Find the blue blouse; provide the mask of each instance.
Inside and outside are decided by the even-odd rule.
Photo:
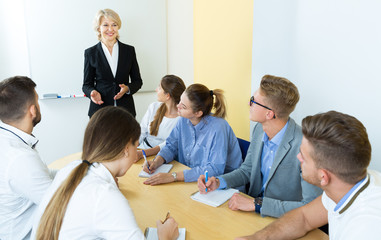
[[[184,170],[184,181],[187,182],[197,181],[198,177],[208,170],[209,176],[216,176],[230,172],[240,166],[242,162],[242,157],[238,141],[232,129],[226,120],[208,115],[203,118],[195,127],[188,119],[181,117],[167,139],[165,147],[157,154],[162,157],[168,163],[175,159],[181,163],[191,168],[190,170]]]

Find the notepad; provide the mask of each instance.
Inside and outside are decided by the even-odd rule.
[[[145,231],[145,236],[147,240],[158,240],[157,229],[158,228],[154,228],[148,227]],[[185,228],[179,228],[179,238],[178,236],[177,240],[185,240],[186,230]]]
[[[214,207],[217,207],[221,205],[232,197],[234,193],[239,192],[237,189],[229,188],[230,189],[222,190],[217,190],[210,192],[206,194],[200,194],[200,192],[196,192],[196,193],[191,195],[191,199]]]
[[[159,173],[167,173],[172,169],[173,165],[171,164],[164,164],[162,165],[158,168],[156,169],[154,173],[150,174],[142,170],[139,174],[139,177],[148,178],[155,175]]]

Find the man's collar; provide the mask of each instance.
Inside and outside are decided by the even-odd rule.
[[[33,149],[34,149],[37,144],[39,140],[34,136],[32,134],[28,134],[21,130],[15,127],[5,123],[0,120],[0,130],[6,131],[13,135],[17,137],[22,141]]]

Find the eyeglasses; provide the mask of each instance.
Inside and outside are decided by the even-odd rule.
[[[255,101],[254,102],[254,97],[253,95],[250,99],[250,105],[251,107],[253,103],[258,105],[269,110],[274,111],[272,109]],[[274,120],[275,118],[275,111],[274,113]]]

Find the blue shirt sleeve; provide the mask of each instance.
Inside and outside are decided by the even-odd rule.
[[[217,190],[226,189],[227,185],[226,181],[222,178],[224,177],[216,177],[219,179],[220,183],[220,184]]]

